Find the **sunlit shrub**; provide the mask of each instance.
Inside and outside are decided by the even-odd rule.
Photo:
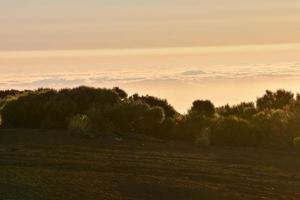
[[[69,120],[68,129],[70,131],[73,133],[83,135],[81,136],[91,137],[95,137],[96,135],[94,131],[93,130],[91,122],[87,115],[76,115]]]

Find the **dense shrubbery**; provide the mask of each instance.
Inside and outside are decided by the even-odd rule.
[[[212,144],[217,145],[222,145],[222,146],[226,145],[237,146],[252,146],[257,145],[260,139],[259,134],[258,136],[254,126],[250,121],[240,118],[233,116],[229,116],[227,117],[222,117],[217,120],[215,124],[214,125],[213,123],[211,136]]]
[[[0,91],[0,107],[3,127],[22,128],[37,128],[68,129],[72,132],[91,137],[104,133],[121,135],[133,133],[138,134],[144,134],[165,139],[185,140],[207,145],[209,144],[223,146],[285,146],[294,144],[299,145],[299,139],[293,139],[300,136],[300,96],[295,97],[291,92],[280,90],[275,92],[267,91],[265,95],[257,99],[256,103],[243,103],[232,106],[228,105],[216,108],[209,100],[196,100],[186,115],[179,114],[166,100],[151,96],[140,96],[136,94],[129,97],[126,92],[119,88],[107,89],[83,87],[58,90],[48,89],[40,89],[33,91]]]
[[[175,117],[178,113],[177,112],[167,101],[168,100],[163,99],[159,99],[159,98],[147,95],[148,96],[140,96],[137,94],[135,94],[131,96],[130,99],[134,101],[140,101],[145,103],[152,107],[156,107],[154,106],[160,107],[164,110],[166,117],[169,118]]]

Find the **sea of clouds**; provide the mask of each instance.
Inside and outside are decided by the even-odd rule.
[[[92,72],[78,71],[73,72],[45,73],[37,73],[33,72],[29,73],[0,73],[0,88],[3,89],[13,88],[22,89],[31,89],[45,87],[61,88],[64,87],[73,87],[81,85],[87,85],[99,87],[110,87],[127,84],[138,84],[142,82],[171,81],[169,80],[190,83],[197,82],[237,80],[251,80],[284,79],[300,79],[300,63],[283,63],[279,64],[259,64],[255,65],[233,66],[198,67],[167,67],[161,68],[159,67],[143,69],[145,68],[126,69],[122,68],[110,70],[109,68],[96,70]]]

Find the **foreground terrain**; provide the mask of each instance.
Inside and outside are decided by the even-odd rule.
[[[120,140],[112,137],[105,137],[92,140],[71,136],[67,132],[55,131],[21,130],[0,130],[0,199],[7,199],[11,200],[20,199],[24,200],[47,199],[117,199],[148,200],[169,199],[173,200],[180,199],[188,200],[211,199],[300,199],[300,153],[293,150],[273,150],[246,148],[220,148],[202,149],[184,143],[166,142],[148,138],[131,137]]]

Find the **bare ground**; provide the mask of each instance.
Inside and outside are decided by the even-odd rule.
[[[15,130],[0,130],[0,199],[6,200],[65,199],[73,199],[144,200],[156,200],[163,199],[178,200],[221,199],[300,199],[300,153],[292,149],[278,150],[247,148],[219,148],[201,149],[189,144],[174,142],[166,142],[148,138],[130,137],[118,142],[113,138],[86,139],[75,137],[63,131]]]

